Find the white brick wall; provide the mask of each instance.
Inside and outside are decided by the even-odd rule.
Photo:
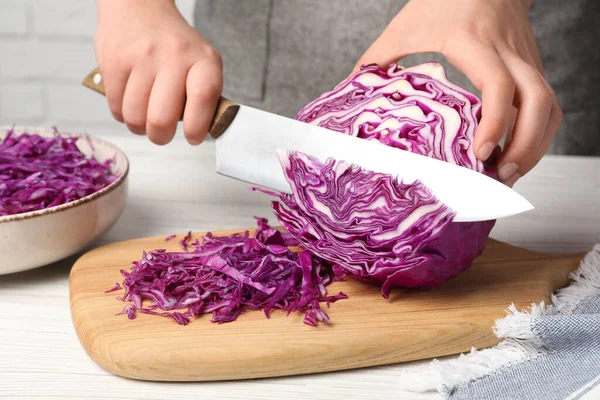
[[[56,38],[45,38],[41,35],[37,38],[0,38],[0,54],[2,58],[0,65],[0,79],[4,79],[71,82],[79,82],[95,65],[95,58],[91,41],[73,41]]]
[[[29,0],[31,10],[32,32],[36,35],[44,35],[91,38],[93,37],[96,25],[96,9],[94,0]]]
[[[28,30],[28,25],[26,7],[25,1],[19,0],[4,0],[0,6],[0,34],[12,35],[16,36],[25,35]]]
[[[55,125],[64,130],[84,130],[91,134],[105,136],[125,133],[127,129],[112,119],[104,98],[83,87],[80,82],[96,64],[93,49],[93,37],[96,27],[96,0],[0,0],[0,126],[14,124],[51,126]],[[187,20],[191,23],[195,0],[176,0],[178,7]]]
[[[11,119],[15,121],[25,120],[31,124],[38,124],[43,122],[45,118],[43,102],[43,96],[41,88],[37,84],[19,83],[14,84],[9,83],[0,85],[0,121],[8,121]]]

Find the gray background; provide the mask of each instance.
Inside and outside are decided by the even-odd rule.
[[[293,116],[301,106],[333,87],[350,73],[355,63],[408,0],[245,0],[197,0],[195,14],[195,27],[208,38],[223,56],[225,67],[225,94],[241,102],[287,116]],[[599,155],[600,151],[600,26],[597,22],[600,15],[600,0],[534,0],[530,13],[530,19],[539,44],[548,81],[554,88],[564,112],[564,118],[551,151],[560,154]],[[407,66],[434,59],[447,64],[450,79],[461,86],[474,90],[470,82],[439,55],[419,54],[403,59],[402,64]]]

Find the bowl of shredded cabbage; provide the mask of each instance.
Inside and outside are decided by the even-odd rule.
[[[82,133],[64,133],[55,128],[16,127],[0,127],[0,275],[44,266],[78,253],[109,230],[121,215],[126,201],[129,163],[124,153],[111,143]]]

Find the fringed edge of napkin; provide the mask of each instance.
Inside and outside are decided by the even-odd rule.
[[[504,340],[495,347],[481,350],[472,349],[470,353],[462,354],[457,358],[440,361],[436,359],[428,365],[403,372],[400,378],[400,387],[407,391],[422,392],[438,390],[444,393],[450,393],[459,385],[481,378],[505,367],[536,357],[543,349],[543,342],[532,327],[532,318],[540,316],[571,314],[574,308],[585,298],[600,295],[600,244],[597,244],[583,259],[578,269],[570,274],[571,284],[552,295],[552,304],[532,303],[529,310],[518,310],[513,303],[509,306],[506,317],[495,322],[494,333]]]

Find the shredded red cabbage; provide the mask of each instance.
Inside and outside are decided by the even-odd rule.
[[[177,237],[176,236],[175,234],[172,235],[168,236],[163,240],[166,242],[171,240]]]
[[[301,153],[279,153],[286,178],[292,189],[292,195],[269,193],[280,198],[281,202],[273,201],[272,206],[279,221],[304,247],[315,255],[333,264],[334,269],[365,281],[382,285],[382,295],[387,298],[392,287],[413,287],[437,285],[463,272],[483,250],[494,221],[467,223],[452,223],[453,212],[441,203],[420,183],[402,184],[393,177],[361,170],[344,162],[330,160],[323,164]],[[473,138],[480,115],[480,102],[478,98],[448,81],[442,66],[436,63],[429,63],[402,70],[394,66],[386,70],[373,65],[364,67],[335,88],[304,107],[297,116],[298,120],[369,140],[377,140],[388,145],[469,168],[495,177],[495,169],[476,159],[472,149]]]
[[[125,294],[120,299],[128,303],[120,314],[127,314],[130,319],[135,318],[135,311],[172,318],[179,324],[185,325],[190,322],[190,318],[212,313],[212,322],[221,323],[234,321],[244,310],[263,310],[268,318],[273,309],[281,309],[290,313],[295,311],[306,312],[304,323],[315,326],[320,322],[329,323],[329,317],[320,307],[321,302],[328,304],[348,297],[341,292],[334,296],[327,296],[326,288],[335,278],[331,269],[324,265],[306,251],[294,252],[287,247],[299,245],[297,241],[288,233],[281,232],[269,226],[267,219],[257,218],[258,228],[252,236],[248,232],[221,237],[208,233],[201,242],[197,240],[190,244],[191,234],[187,234],[180,243],[185,252],[169,252],[163,249],[143,253],[142,259],[134,262],[130,271],[123,270]]]
[[[191,238],[191,231],[189,231],[179,242],[179,244],[183,251],[188,251],[188,243]]]
[[[86,157],[79,149],[76,144],[80,137],[61,136],[56,129],[54,137],[45,137],[35,134],[22,133],[17,136],[12,128],[0,142],[0,216],[4,216],[29,212],[56,206],[82,198],[98,191],[115,181],[117,177],[111,172],[112,158],[102,163],[92,157]]]
[[[112,288],[105,291],[105,293],[109,293],[117,291],[122,289],[121,285],[117,282],[116,282],[115,286]]]

